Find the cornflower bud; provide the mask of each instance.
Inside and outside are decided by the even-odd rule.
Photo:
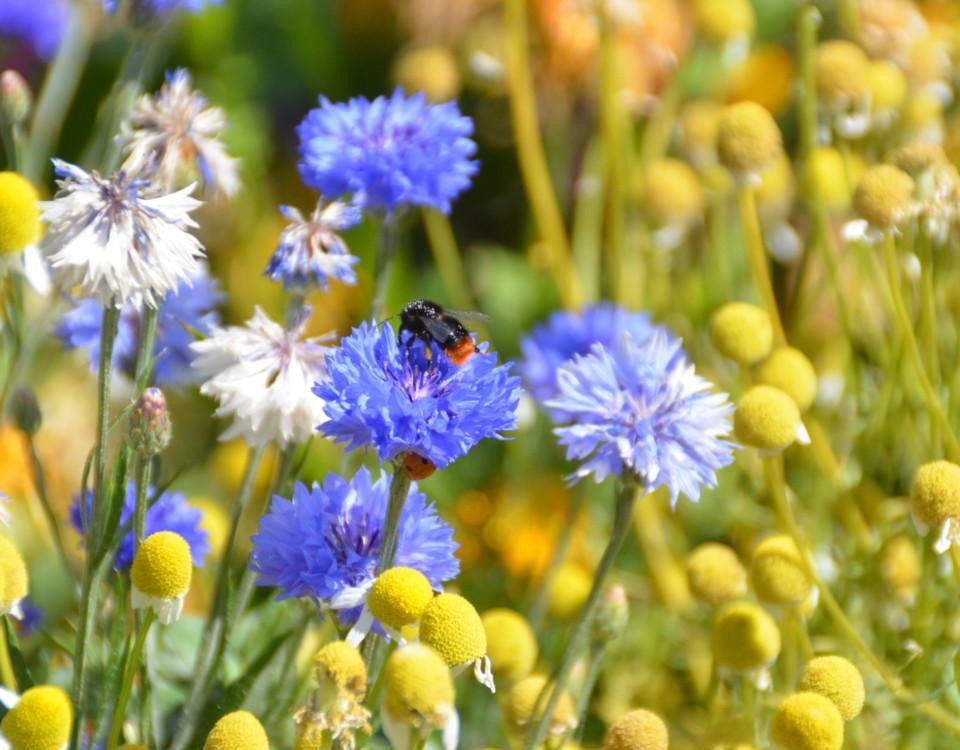
[[[592,639],[596,642],[605,643],[620,637],[626,627],[629,617],[629,609],[626,592],[622,585],[615,584],[603,592],[591,625],[591,631]]]
[[[828,698],[813,692],[799,692],[784,699],[777,708],[770,725],[770,738],[780,750],[839,750],[843,747],[844,727],[843,720],[838,709]]]
[[[643,709],[637,709],[627,713],[611,725],[606,732],[603,743],[603,750],[667,750],[669,743],[668,731],[664,722],[656,713]]]
[[[50,685],[40,685],[26,690],[15,705],[7,712],[0,724],[0,731],[12,750],[61,750],[67,747],[72,723],[72,706],[69,697],[65,691],[59,687]]]
[[[34,436],[40,429],[42,422],[42,415],[34,392],[31,388],[24,386],[17,389],[12,396],[10,407],[15,425],[28,436]]]
[[[171,441],[172,427],[169,412],[164,394],[159,388],[151,387],[144,390],[135,403],[130,419],[129,437],[134,449],[143,456],[150,457],[162,452]]]
[[[809,436],[801,420],[799,409],[791,397],[779,389],[765,385],[755,385],[748,389],[741,399],[734,414],[734,428],[737,438],[744,444],[755,448],[766,455],[775,454],[783,450],[796,441],[802,444],[809,444]]]
[[[724,305],[714,312],[710,322],[710,334],[714,347],[724,356],[743,366],[749,365],[764,359],[770,352],[773,341],[773,327],[768,313],[758,306],[741,302],[732,302]]]
[[[257,717],[247,711],[242,710],[226,714],[217,721],[209,733],[204,743],[203,750],[268,750],[269,742],[264,729]]]
[[[534,668],[538,655],[538,646],[536,638],[527,620],[519,613],[509,609],[499,608],[486,611],[481,617],[486,636],[488,654],[491,661],[493,673],[497,681],[512,684],[528,676]]]
[[[27,179],[16,172],[0,172],[0,255],[16,253],[37,242],[40,236],[40,213],[36,189]]]
[[[724,544],[712,543],[699,544],[689,555],[686,562],[686,571],[691,591],[698,600],[710,606],[714,606],[743,595],[746,591],[746,573],[734,550]]]
[[[8,126],[16,127],[25,123],[31,112],[33,100],[32,93],[29,86],[20,73],[15,70],[9,69],[0,73],[0,120],[4,121]]]
[[[862,676],[856,666],[842,656],[827,655],[814,658],[807,663],[798,682],[798,690],[817,693],[831,700],[837,708],[845,721],[850,721],[859,715],[865,703],[865,689]]]
[[[132,585],[132,605],[134,609],[151,608],[156,614],[160,624],[169,624],[179,619],[192,577],[192,561],[189,545],[180,535],[169,531],[160,531],[147,537],[138,548],[132,564],[130,573]]]

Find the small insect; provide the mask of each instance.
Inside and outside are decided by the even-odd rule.
[[[445,310],[440,304],[424,299],[417,299],[405,305],[400,314],[400,332],[407,331],[427,343],[434,341],[443,349],[449,359],[457,366],[461,366],[478,350],[469,332],[458,318],[486,320],[486,316],[478,313]]]

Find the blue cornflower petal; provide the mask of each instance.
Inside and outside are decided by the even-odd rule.
[[[297,482],[291,499],[274,496],[270,510],[261,520],[257,534],[253,536],[250,566],[258,575],[258,585],[279,587],[278,599],[306,597],[327,603],[343,589],[365,586],[373,580],[379,556],[382,528],[387,509],[390,479],[383,473],[375,483],[368,469],[361,467],[350,481],[332,473],[319,485],[308,486]],[[400,519],[395,564],[414,568],[423,573],[435,588],[458,576],[459,568],[452,528],[441,519],[422,493],[412,484]],[[353,621],[358,611],[341,612],[343,621]]]
[[[343,103],[334,103],[321,96],[319,108],[310,111],[296,130],[300,140],[300,173],[305,183],[330,199],[349,193],[364,209],[391,212],[403,205],[428,206],[448,213],[452,200],[469,187],[479,165],[472,158],[476,150],[471,119],[462,115],[456,103],[430,104],[421,93],[407,98],[398,87],[390,97],[381,96],[371,101],[360,96]]]
[[[650,491],[666,486],[674,504],[681,493],[696,502],[703,486],[716,486],[716,471],[732,462],[733,444],[724,439],[731,431],[732,405],[725,393],[713,392],[709,382],[695,374],[678,340],[660,330],[642,342],[625,333],[612,347],[596,343],[586,355],[577,355],[559,370],[557,378],[558,394],[545,405],[566,415],[568,424],[554,429],[569,458],[583,462],[572,477],[575,481],[591,474],[597,482],[611,475],[635,477]]]
[[[145,535],[149,535],[161,531],[171,531],[180,535],[189,544],[194,565],[202,566],[209,549],[207,532],[202,528],[202,512],[188,503],[183,493],[175,492],[164,492],[153,505],[149,506],[145,516]],[[132,564],[135,546],[135,535],[133,529],[121,539],[114,565],[117,570],[127,570]],[[132,520],[136,505],[136,483],[130,480],[127,485],[120,521],[121,526]],[[70,523],[77,531],[84,534],[84,527],[79,495],[76,495],[70,509]],[[87,496],[88,517],[92,510],[93,495],[88,491]],[[148,500],[153,496],[153,487],[148,492]]]
[[[520,379],[510,374],[510,365],[498,365],[496,355],[482,350],[473,355],[458,368],[434,342],[427,344],[404,333],[404,342],[399,344],[389,324],[377,326],[366,322],[354,329],[326,359],[327,379],[317,383],[313,391],[324,400],[327,419],[317,430],[337,441],[346,443],[349,450],[372,445],[383,462],[412,451],[441,469],[467,452],[484,438],[502,438],[502,432],[515,429],[520,390]]]
[[[22,40],[29,44],[40,58],[48,59],[53,56],[58,48],[66,28],[69,12],[69,3],[64,0],[3,0],[0,4],[0,38],[7,37]]]

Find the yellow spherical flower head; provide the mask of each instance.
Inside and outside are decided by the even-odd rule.
[[[911,94],[905,102],[902,113],[902,121],[904,129],[914,137],[924,140],[940,140],[942,137],[944,121],[943,112],[943,102],[931,91],[919,90]]]
[[[769,357],[760,364],[756,372],[757,383],[774,387],[782,391],[792,398],[801,412],[805,412],[813,404],[817,391],[817,375],[812,363],[800,350],[790,347],[780,347],[772,352]]]
[[[656,713],[643,709],[637,709],[627,713],[608,728],[603,741],[603,750],[667,750],[669,744],[668,731],[664,722]]]
[[[368,595],[367,604],[373,616],[383,624],[396,630],[418,621],[426,607],[433,598],[434,592],[427,578],[419,571],[409,567],[397,566],[383,572],[374,581]]]
[[[960,466],[945,460],[938,460],[922,465],[915,474],[910,489],[910,505],[914,517],[924,528],[939,530],[939,535],[934,545],[935,552],[942,554],[955,544],[960,544]]]
[[[867,131],[870,121],[870,61],[862,49],[851,42],[840,40],[832,40],[820,44],[816,52],[815,60],[817,93],[825,112],[831,117],[831,124],[843,138],[859,138]]]
[[[160,531],[144,539],[137,551],[130,571],[132,587],[132,604],[135,609],[149,608],[154,611],[160,624],[168,624],[179,619],[192,577],[192,563],[189,545],[180,535],[169,531]]]
[[[734,414],[734,429],[736,437],[744,444],[755,448],[762,453],[769,455],[778,453],[796,441],[802,444],[809,444],[809,436],[802,422],[799,409],[791,397],[777,388],[766,385],[754,385],[742,396]]]
[[[751,0],[695,0],[694,12],[697,31],[709,42],[722,45],[751,36],[755,30],[756,20]]]
[[[541,692],[545,690],[549,691],[554,688],[543,675],[535,674],[527,677],[515,684],[508,692],[503,705],[504,715],[508,726],[513,733],[522,735],[528,725],[539,718],[540,714],[534,714]],[[577,721],[575,704],[572,697],[565,689],[561,694],[548,728],[548,737],[555,740],[574,729]],[[545,707],[549,692],[540,703],[540,712]]]
[[[718,125],[718,153],[721,161],[729,170],[742,179],[755,183],[762,172],[772,165],[782,149],[782,138],[780,130],[769,111],[754,102],[745,101],[729,105],[721,113]]]
[[[592,585],[592,577],[581,565],[571,562],[565,562],[558,567],[550,583],[547,596],[547,609],[550,616],[557,619],[569,619],[575,616],[581,609],[586,600]]]
[[[445,732],[456,731],[455,697],[452,679],[446,663],[438,653],[425,644],[411,643],[400,647],[390,655],[385,666],[385,681],[382,717],[383,728],[393,747],[409,747],[414,741],[426,736],[436,729],[444,728]]]
[[[817,198],[827,210],[835,213],[844,211],[851,205],[852,191],[843,157],[836,148],[821,146],[812,150],[804,166],[803,175],[804,188],[807,193]]]
[[[854,206],[857,213],[868,226],[879,232],[887,232],[898,228],[910,218],[914,210],[913,194],[915,181],[905,172],[894,165],[880,164],[868,168],[861,177],[854,194]]]
[[[904,103],[908,88],[906,77],[901,69],[895,64],[888,60],[875,60],[870,63],[869,76],[869,85],[872,105],[874,113],[874,122],[882,127],[887,127],[895,120]]]
[[[350,694],[361,700],[365,695],[367,684],[367,672],[365,662],[357,649],[344,641],[336,639],[320,648],[313,658],[317,682],[322,685],[327,684],[333,686],[337,691]]]
[[[807,663],[798,681],[798,690],[820,694],[832,701],[845,721],[850,721],[859,715],[865,703],[865,689],[862,676],[856,666],[842,656],[827,655],[814,658]]]
[[[0,255],[16,253],[37,242],[40,235],[40,215],[37,192],[31,183],[17,172],[0,172]]]
[[[247,711],[240,710],[222,716],[214,725],[210,731],[204,743],[203,750],[268,750],[269,742],[263,726],[256,716]]]
[[[17,618],[22,618],[22,602],[28,593],[29,579],[26,565],[22,556],[12,541],[7,537],[0,535],[0,614],[9,614]]]
[[[889,590],[899,598],[909,600],[913,598],[922,574],[922,568],[919,556],[912,539],[905,535],[899,535],[889,540],[882,549],[879,570],[881,578]]]
[[[743,595],[746,590],[746,573],[735,551],[726,545],[712,542],[700,545],[691,552],[686,561],[686,571],[691,591],[698,600],[706,604],[714,606]]]
[[[72,723],[72,707],[69,696],[63,689],[50,685],[41,685],[26,690],[0,723],[0,732],[13,750],[59,750],[67,747]]]
[[[420,638],[422,642],[436,650],[451,669],[462,669],[472,663],[476,679],[495,693],[495,688],[490,659],[487,653],[486,631],[479,615],[471,603],[459,594],[444,593],[435,597],[424,609],[420,623]]]
[[[444,102],[453,99],[458,95],[461,85],[459,67],[453,54],[447,47],[436,45],[410,49],[402,52],[394,64],[393,75],[395,82],[410,95],[421,91],[430,102]]]
[[[642,203],[655,226],[654,240],[659,247],[674,248],[686,235],[689,228],[701,218],[704,202],[703,189],[698,176],[686,163],[677,159],[665,158],[653,162],[647,168],[644,175]]]
[[[764,603],[778,605],[797,605],[808,599],[815,590],[805,569],[799,552],[792,538],[786,535],[773,535],[763,540],[755,549],[751,557],[750,574],[750,584],[759,599]]]
[[[538,655],[538,646],[536,637],[526,618],[517,612],[504,608],[496,608],[484,612],[481,618],[486,635],[487,651],[491,661],[493,673],[498,682],[514,683],[530,674],[535,666]]]
[[[841,750],[843,745],[844,731],[843,719],[838,709],[828,698],[813,692],[801,692],[792,695],[783,700],[777,708],[770,725],[770,736],[775,746],[781,750]]]
[[[733,302],[724,305],[714,312],[710,322],[710,334],[713,345],[722,355],[743,366],[750,365],[767,357],[771,349],[773,341],[773,327],[768,313],[758,306],[742,302]]]
[[[714,658],[719,666],[733,672],[754,674],[761,685],[766,682],[766,669],[779,655],[781,643],[780,632],[773,618],[759,606],[751,602],[741,601],[725,605],[718,613],[714,621],[711,636],[711,648]]]

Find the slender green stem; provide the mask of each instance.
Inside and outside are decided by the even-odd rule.
[[[24,276],[19,273],[9,273],[7,280],[9,303],[8,312],[6,316],[10,335],[12,339],[9,348],[9,364],[0,394],[0,414],[6,413],[7,403],[18,381],[28,359],[25,355],[24,346],[26,335],[26,313],[24,303]]]
[[[540,236],[545,244],[551,272],[565,307],[577,307],[582,299],[580,285],[571,260],[570,247],[558,200],[553,185],[539,127],[535,89],[530,69],[527,6],[526,0],[505,0],[504,7],[506,26],[506,75],[513,131],[516,141],[516,152],[525,189]]]
[[[928,376],[901,289],[894,236],[888,232],[883,241],[887,275],[893,306],[893,310],[897,325],[903,338],[910,363],[914,370],[931,417],[941,428],[946,446],[947,457],[953,461],[960,461],[960,444],[933,385]]]
[[[738,189],[738,204],[745,237],[745,242],[748,259],[756,290],[771,319],[774,329],[776,343],[782,346],[786,339],[772,282],[769,272],[768,262],[757,212],[755,190],[753,186],[743,184]]]
[[[98,411],[96,440],[94,452],[94,479],[92,519],[90,525],[84,525],[93,532],[86,535],[86,547],[88,555],[88,566],[93,564],[92,553],[103,531],[104,515],[106,511],[106,500],[105,496],[107,440],[109,428],[110,400],[114,346],[119,324],[120,308],[112,305],[104,307],[101,335],[98,380]]]
[[[171,744],[171,750],[183,750],[191,740],[201,713],[206,695],[215,676],[222,648],[221,644],[225,636],[224,627],[227,614],[229,571],[241,519],[252,495],[256,476],[264,453],[264,446],[251,448],[242,481],[232,509],[229,530],[222,554],[216,578],[214,601],[203,631],[194,671],[194,679],[186,698],[176,734]]]
[[[381,539],[379,559],[376,568],[377,576],[392,566],[396,551],[398,537],[400,517],[410,489],[411,481],[402,465],[396,464],[389,491],[388,506]]]
[[[576,731],[576,744],[581,745],[586,722],[585,720],[591,697],[602,670],[606,649],[606,643],[594,641],[590,645],[587,670],[581,690],[577,700],[576,713],[577,720]]]
[[[551,559],[541,579],[537,593],[530,608],[528,620],[534,632],[538,632],[543,622],[549,598],[549,590],[556,573],[565,559],[572,537],[573,529],[584,503],[586,493],[577,487],[573,492],[573,497],[568,507],[566,517],[554,547]]]
[[[106,750],[116,750],[122,728],[126,708],[132,689],[134,678],[139,668],[141,655],[149,630],[154,621],[155,616],[152,610],[148,610],[137,633],[136,639],[126,661],[121,690],[115,707]]]
[[[74,670],[72,691],[75,713],[71,744],[73,748],[81,747],[81,734],[84,722],[88,688],[86,676],[88,653],[88,642],[95,628],[100,589],[110,569],[111,556],[103,555],[87,573],[84,580],[80,603],[80,621],[74,651]]]
[[[799,55],[800,95],[798,109],[801,156],[805,160],[817,145],[817,123],[815,54],[817,43],[817,30],[820,20],[820,13],[814,2],[808,2],[799,10],[799,20],[797,26],[797,40]]]
[[[136,475],[135,479],[136,485],[136,497],[134,515],[135,550],[138,550],[145,536],[145,521],[152,470],[152,457],[142,454],[137,455]]]
[[[59,556],[66,572],[71,579],[74,577],[74,570],[67,553],[57,518],[50,501],[46,485],[45,473],[38,453],[33,435],[27,435],[28,449],[36,493],[39,499]]]
[[[390,273],[397,243],[397,219],[394,213],[389,213],[384,216],[380,231],[380,235],[375,265],[374,282],[374,295],[371,308],[373,320],[379,322],[386,318],[386,307]]]
[[[135,375],[135,393],[139,396],[145,388],[147,388],[151,381],[155,362],[153,351],[156,335],[158,316],[158,308],[143,304],[139,335],[137,361]]]
[[[523,747],[527,750],[540,746],[547,734],[548,727],[580,650],[581,644],[591,623],[607,577],[632,527],[631,519],[638,489],[634,483],[626,481],[621,484],[618,492],[610,539],[595,573],[593,583],[585,603],[571,629],[561,662],[556,672],[552,687],[548,683],[543,692],[550,694],[542,713],[535,712],[536,721],[532,721],[525,735]],[[538,704],[543,698],[543,694],[538,699]]]

